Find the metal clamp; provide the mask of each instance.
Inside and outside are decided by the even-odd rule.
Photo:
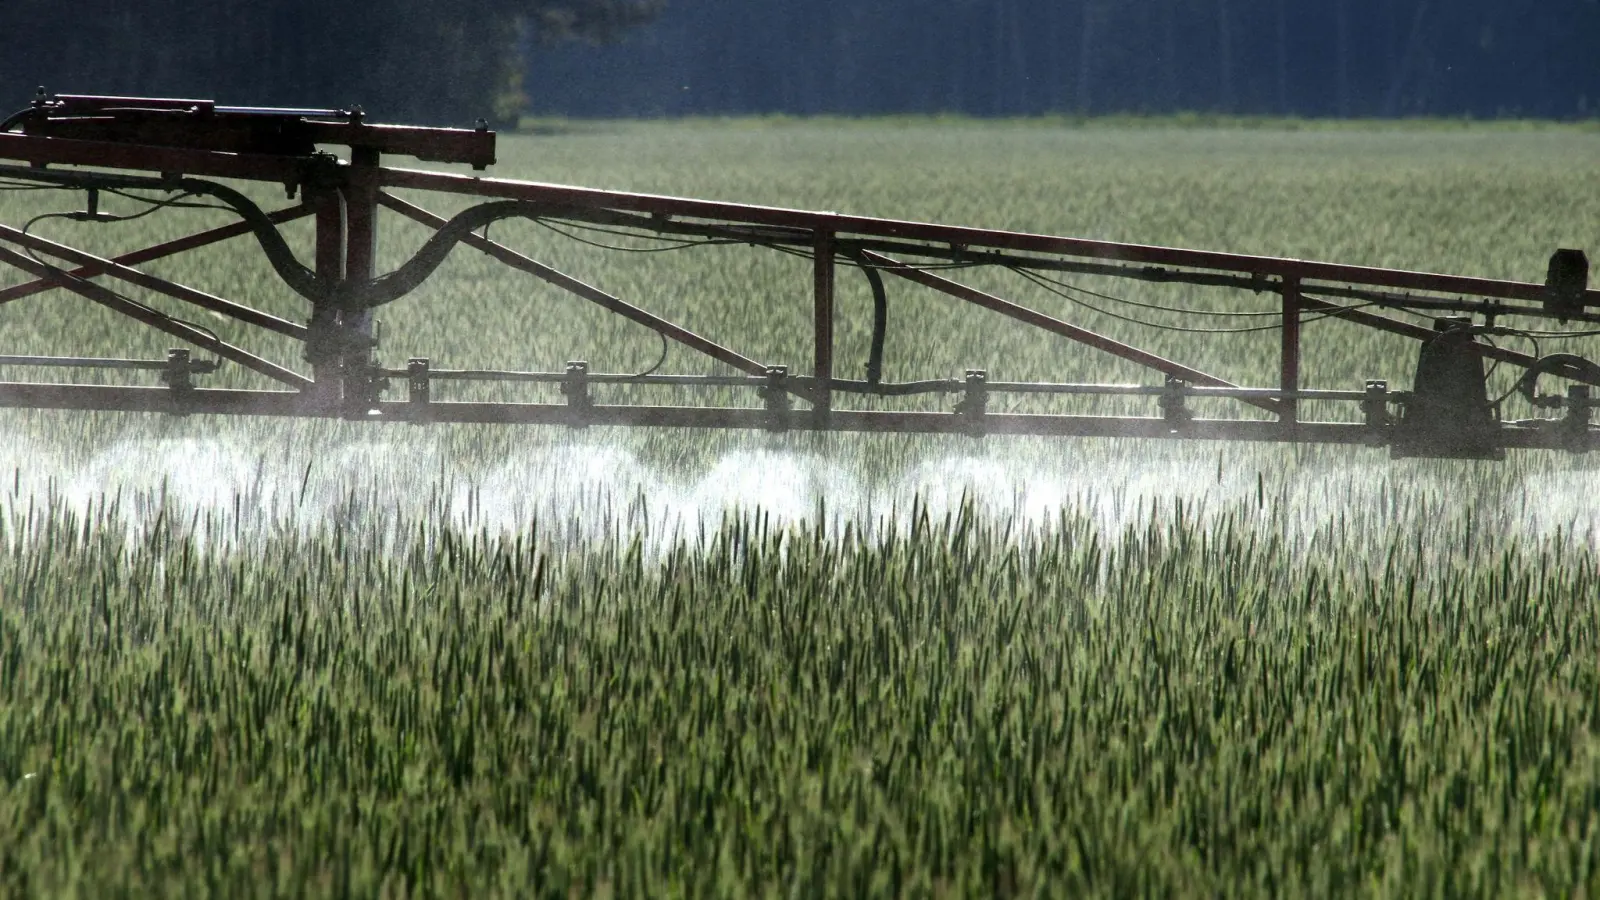
[[[1589,429],[1595,404],[1591,399],[1591,390],[1588,384],[1573,384],[1568,387],[1566,399],[1567,414],[1560,420],[1559,427],[1569,450],[1576,453],[1583,453],[1589,450]]]
[[[169,389],[172,399],[172,412],[177,415],[187,414],[188,401],[195,390],[193,376],[213,373],[218,367],[218,363],[213,360],[196,361],[192,359],[190,350],[185,348],[174,348],[168,350],[164,367],[162,369],[160,379]]]
[[[1186,400],[1189,386],[1187,382],[1174,376],[1167,376],[1162,394],[1158,398],[1158,405],[1161,413],[1161,417],[1172,433],[1176,433],[1184,429],[1194,418],[1193,412],[1186,408]]]
[[[568,361],[565,370],[565,377],[560,388],[561,393],[566,397],[572,425],[579,428],[587,427],[590,412],[593,406],[589,391],[589,369],[587,361]]]
[[[1360,402],[1369,445],[1379,446],[1387,442],[1389,430],[1393,423],[1393,418],[1388,409],[1389,397],[1388,382],[1384,380],[1366,380],[1365,385],[1365,396]]]
[[[412,358],[408,360],[406,371],[408,390],[408,401],[413,422],[421,423],[429,420],[430,416],[429,406],[431,402],[431,366],[429,358]]]
[[[986,370],[969,369],[965,371],[965,392],[963,398],[956,404],[954,412],[964,419],[966,432],[973,437],[982,437],[985,433],[984,419],[987,414],[989,393]]]
[[[769,366],[764,371],[765,382],[758,390],[761,396],[766,416],[766,430],[776,433],[787,431],[792,406],[792,396],[785,386],[788,373],[788,366]]]

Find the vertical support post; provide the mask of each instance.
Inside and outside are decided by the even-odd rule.
[[[317,275],[336,282],[344,278],[346,254],[346,228],[344,199],[337,189],[309,186],[305,187],[308,203],[314,207],[315,237],[315,263]],[[313,365],[314,392],[321,402],[334,405],[340,397],[340,368],[336,360],[325,355],[323,349],[337,339],[338,319],[336,311],[321,308],[312,310],[310,344],[308,356]]]
[[[1298,276],[1285,276],[1282,285],[1282,340],[1280,368],[1280,390],[1287,394],[1298,392],[1300,388],[1300,318],[1302,306],[1301,283]],[[1298,401],[1289,396],[1281,399],[1280,421],[1286,425],[1293,426],[1299,422]]]
[[[374,277],[377,247],[378,183],[375,170],[380,163],[380,154],[371,148],[352,148],[351,164],[344,191],[346,239],[344,278],[357,283],[369,281]],[[349,335],[366,342],[366,346],[350,347],[345,355],[344,370],[346,379],[345,396],[348,403],[363,407],[376,400],[371,382],[373,323],[371,310],[346,311],[345,327]],[[352,406],[350,412],[360,414],[366,411]]]
[[[832,232],[819,230],[815,235],[814,258],[814,359],[813,372],[816,383],[813,404],[814,411],[819,419],[825,421],[831,409],[832,396],[831,383],[833,371],[835,261],[835,237]]]

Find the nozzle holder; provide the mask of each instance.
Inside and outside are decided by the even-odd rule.
[[[955,413],[963,419],[964,429],[971,437],[982,437],[986,433],[985,420],[987,413],[989,394],[986,370],[970,369],[965,371],[965,386],[963,398],[956,404]]]
[[[565,376],[560,388],[561,393],[566,397],[570,415],[570,423],[577,428],[587,427],[590,412],[593,406],[589,391],[589,367],[586,361],[568,361],[565,368]]]
[[[1158,405],[1164,422],[1172,433],[1176,433],[1186,428],[1194,420],[1193,412],[1186,407],[1189,384],[1182,379],[1169,375],[1165,381],[1163,392],[1158,396]]]
[[[1585,253],[1579,249],[1557,249],[1549,260],[1545,285],[1544,304],[1546,311],[1558,316],[1563,324],[1569,317],[1583,312],[1589,269],[1589,262]]]
[[[788,366],[767,366],[763,373],[766,382],[758,389],[763,403],[766,430],[773,433],[780,433],[788,430],[790,414],[792,410],[792,397],[786,386],[788,374]]]

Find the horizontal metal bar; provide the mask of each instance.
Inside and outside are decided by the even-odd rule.
[[[979,419],[984,434],[1077,437],[1118,437],[1360,445],[1369,442],[1370,431],[1362,424],[1322,422],[1287,423],[1225,419],[1197,419],[1176,430],[1162,419],[1145,417],[991,414]],[[23,383],[0,383],[0,407],[13,407],[170,413],[174,408],[173,393],[167,388]],[[768,410],[747,408],[597,405],[584,410],[581,422],[585,425],[738,429],[752,430],[772,428],[774,420]],[[182,412],[204,414],[321,418],[345,418],[343,413],[307,394],[283,391],[197,389],[184,393]],[[788,429],[917,434],[970,434],[972,419],[952,413],[836,410],[825,421],[799,411],[783,422]],[[563,404],[436,402],[421,410],[429,422],[523,425],[574,425],[573,408]],[[1540,427],[1500,427],[1500,442],[1509,449],[1572,449],[1571,438],[1553,423]],[[362,420],[376,422],[413,422],[419,410],[407,402],[381,402]],[[1600,449],[1600,431],[1590,430],[1580,449]]]
[[[85,357],[0,355],[0,366],[27,367],[44,367],[143,370],[166,370],[170,364],[164,360],[130,359]]]
[[[265,181],[296,185],[304,182],[313,158],[275,156],[266,154],[223,153],[204,150],[143,146],[123,143],[34,136],[0,132],[0,159],[18,160],[38,165],[78,165]]]
[[[1187,384],[1178,391],[1185,397],[1207,398],[1297,400],[1345,400],[1356,401],[1370,399],[1365,392],[1349,390],[1305,390],[1285,391],[1273,388],[1219,387]],[[1163,386],[1074,383],[987,382],[984,387],[991,392],[1100,395],[1161,396],[1171,393],[1173,389]]]
[[[0,246],[0,264],[7,264],[41,279],[47,280],[102,306],[161,332],[192,344],[280,382],[299,389],[311,387],[314,382],[295,372],[224,341],[195,326],[128,299],[94,282],[72,279],[65,274],[8,247]]]
[[[768,384],[767,379],[746,376],[646,375],[614,373],[590,373],[581,376],[581,380],[595,384],[629,384],[746,387],[761,387]],[[426,372],[429,379],[484,382],[560,383],[573,380],[574,376],[567,373],[480,369],[430,369]],[[383,369],[378,371],[382,377],[401,378],[410,377],[412,373],[406,369]]]
[[[215,113],[231,115],[280,117],[302,117],[347,120],[351,111],[335,109],[292,108],[233,106],[219,106],[214,109]]]
[[[1161,385],[1146,385],[987,381],[983,389],[992,393],[1134,396],[1164,396],[1174,389]],[[743,376],[649,375],[612,373],[584,374],[579,380],[592,384],[622,384],[656,386],[725,387],[761,389],[772,385],[767,378]],[[1361,401],[1371,398],[1362,390],[1302,390],[1287,392],[1273,388],[1223,387],[1187,384],[1180,389],[1184,396],[1231,399]],[[833,391],[889,397],[939,393],[962,393],[968,386],[960,379],[941,379],[899,383],[833,379],[827,383]],[[501,370],[431,369],[426,373],[431,380],[557,384],[575,380],[570,373]],[[820,381],[809,375],[786,376],[785,384],[813,390]],[[405,369],[380,369],[377,374],[390,378],[407,378],[413,373]],[[1406,396],[1399,392],[1389,392],[1391,398]]]
[[[859,236],[902,238],[971,247],[985,247],[1163,266],[1174,266],[1321,281],[1542,302],[1545,290],[1543,284],[1272,257],[1113,242],[770,207],[431,172],[399,168],[381,168],[380,177],[383,186],[525,200],[573,207],[624,210],[649,214],[829,231],[844,239]],[[1600,306],[1600,291],[1586,291],[1583,304]]]

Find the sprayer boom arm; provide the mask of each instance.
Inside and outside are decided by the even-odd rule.
[[[1484,336],[1522,333],[1516,320],[1600,323],[1600,293],[1587,288],[1587,259],[1579,250],[1557,250],[1543,284],[1012,232],[385,167],[384,155],[484,168],[494,162],[495,134],[482,125],[470,130],[368,124],[360,110],[221,107],[210,101],[69,95],[41,98],[0,125],[0,161],[0,179],[87,193],[88,209],[67,216],[88,222],[109,220],[95,206],[102,190],[204,196],[239,213],[237,223],[109,259],[3,227],[0,256],[35,279],[0,291],[0,304],[59,287],[280,382],[279,390],[209,389],[195,383],[216,366],[177,349],[160,361],[0,356],[0,367],[152,369],[162,386],[0,382],[0,406],[349,418],[376,421],[665,426],[986,434],[1031,434],[1373,444],[1399,455],[1499,458],[1507,448],[1593,448],[1589,387],[1600,384],[1600,368],[1572,354],[1541,358],[1493,346]],[[417,287],[461,244],[646,328],[722,367],[721,374],[602,374],[575,360],[559,371],[439,369],[422,357],[385,367],[377,352],[372,313]],[[771,360],[724,345],[483,235],[490,223],[516,218],[602,229],[648,239],[770,248],[810,258],[810,360]],[[1268,386],[1244,386],[962,282],[947,272],[971,267],[1003,268],[1070,300],[1083,292],[1061,274],[1120,279],[1129,285],[1178,283],[1267,295],[1273,300],[1262,337],[1277,337],[1280,377]],[[1003,316],[1151,372],[1155,383],[1007,382],[974,367],[962,375],[893,383],[882,380],[890,306],[887,282],[918,287]],[[293,322],[141,272],[138,264],[250,234],[289,288],[309,304],[304,322]],[[1307,390],[1301,383],[1302,325],[1322,318],[1418,340],[1415,385],[1392,391],[1387,379],[1352,379],[1349,390]],[[90,281],[105,276],[300,341],[308,374],[216,338]],[[862,271],[873,295],[872,341],[864,380],[835,374],[836,275],[842,268]],[[756,405],[736,407],[604,404],[595,397],[617,386],[746,390]],[[1150,416],[990,412],[989,399],[1002,396],[1052,397],[1065,404],[1095,396],[1151,405]],[[380,208],[431,229],[432,235],[409,262],[385,275],[372,270]],[[1486,396],[1484,358],[1527,370],[1517,392],[1554,416],[1508,423]],[[560,389],[556,402],[469,402],[436,399],[437,385],[460,380]],[[280,183],[302,203],[272,212],[211,177]],[[388,192],[398,188],[481,200],[448,220]],[[277,228],[306,215],[316,220],[315,260],[298,260]],[[1227,401],[1248,416],[1207,420],[1190,409],[1199,402]],[[925,395],[947,396],[952,411],[879,408]],[[1356,411],[1341,421],[1307,421],[1300,413],[1309,402]],[[1538,395],[1540,374],[1569,380],[1565,396]],[[1435,317],[1432,329],[1382,315],[1391,309]],[[876,398],[871,409],[851,407],[859,396]],[[405,387],[404,400],[387,395],[397,382]],[[36,261],[42,253],[71,271]]]

